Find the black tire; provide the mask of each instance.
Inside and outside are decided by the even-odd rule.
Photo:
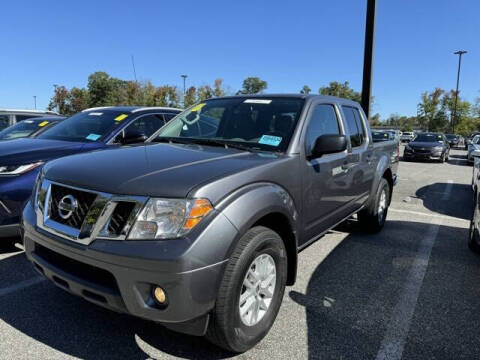
[[[390,202],[390,186],[388,182],[385,178],[382,178],[377,189],[375,196],[375,200],[366,208],[362,210],[358,213],[358,219],[361,225],[365,231],[372,233],[376,233],[382,230],[386,220],[388,209]],[[379,204],[381,199],[382,193],[385,193],[386,206],[382,214],[379,214]]]
[[[227,265],[218,293],[214,310],[213,310],[206,336],[209,341],[222,348],[232,352],[239,353],[245,352],[254,346],[264,338],[272,326],[276,318],[283,298],[287,276],[287,255],[283,241],[277,233],[268,228],[261,226],[257,226],[250,229],[240,240]],[[267,253],[274,259],[276,270],[276,281],[272,299],[267,311],[257,324],[250,326],[245,325],[240,316],[239,307],[240,297],[245,277],[253,261],[259,256]]]
[[[474,222],[475,218],[475,214],[477,210],[477,194],[475,191],[474,202],[474,208],[470,224],[468,243],[468,246],[472,252],[474,252],[478,254],[480,254],[480,238],[478,229],[475,228]]]

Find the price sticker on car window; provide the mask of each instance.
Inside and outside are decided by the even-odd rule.
[[[259,143],[262,144],[273,146],[277,146],[281,143],[282,139],[282,137],[275,136],[269,135],[264,135],[260,138]]]
[[[120,122],[118,121],[123,121],[124,119],[128,117],[128,115],[126,114],[122,114],[118,116],[113,120]]]
[[[193,107],[190,111],[193,112],[197,112],[201,110],[206,104],[207,103],[201,103]]]
[[[39,127],[43,127],[47,125],[49,122],[50,121],[44,121],[38,124]]]
[[[85,138],[88,140],[94,141],[98,140],[101,136],[102,135],[94,134],[90,134]]]

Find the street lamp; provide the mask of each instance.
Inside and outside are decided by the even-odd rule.
[[[37,96],[35,95],[33,96],[34,100],[34,107],[35,111],[37,108],[36,104],[36,100]]]
[[[186,80],[187,76],[188,75],[184,74],[180,76],[183,78],[183,106],[185,109],[185,102],[186,86]]]
[[[461,61],[462,55],[467,53],[467,51],[463,50],[459,50],[454,53],[455,55],[459,55],[458,70],[457,75],[457,79],[455,96],[455,100],[454,111],[452,121],[452,133],[455,133],[455,126],[456,116],[457,106],[459,82],[461,65]]]
[[[375,20],[376,10],[376,0],[367,0],[366,24],[365,33],[364,55],[363,78],[362,85],[361,104],[368,120],[370,114],[371,92],[372,73],[374,49]]]

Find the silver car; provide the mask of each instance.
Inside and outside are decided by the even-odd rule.
[[[480,253],[480,237],[479,233],[480,223],[480,219],[478,195],[478,190],[480,183],[480,149],[475,149],[468,153],[472,156],[474,163],[473,170],[472,183],[472,187],[474,195],[474,208],[470,226],[468,245],[473,252]]]
[[[475,135],[472,140],[469,142],[467,150],[468,150],[467,157],[467,161],[470,163],[474,163],[474,159],[473,152],[476,150],[480,150],[480,135]]]

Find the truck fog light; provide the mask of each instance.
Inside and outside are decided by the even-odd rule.
[[[165,306],[167,302],[167,299],[165,291],[160,287],[159,286],[155,286],[153,290],[153,295],[156,302],[157,300],[157,303],[163,306]]]

